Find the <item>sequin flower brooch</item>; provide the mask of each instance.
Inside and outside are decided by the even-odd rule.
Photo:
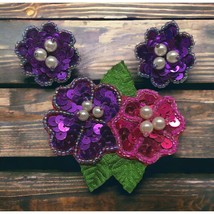
[[[194,45],[194,41],[192,36],[187,33],[183,32],[179,32],[179,28],[176,22],[172,21],[167,23],[159,30],[156,28],[150,28],[145,35],[145,42],[141,43],[136,46],[135,51],[136,57],[140,60],[139,71],[139,75],[143,77],[149,78],[154,86],[159,88],[163,88],[167,86],[170,82],[175,83],[180,83],[184,82],[187,78],[188,72],[193,66],[195,61],[195,57],[192,51]]]
[[[33,76],[38,84],[42,86],[47,86],[51,85],[54,81],[60,83],[65,82],[69,79],[71,74],[71,70],[78,64],[79,59],[79,55],[77,50],[74,46],[75,42],[75,38],[71,32],[64,30],[60,31],[54,23],[50,22],[44,24],[40,29],[34,26],[28,27],[25,31],[23,36],[23,40],[17,43],[15,48],[15,52],[21,61],[21,65],[23,69],[25,75],[29,76]]]
[[[84,177],[90,191],[96,189],[113,175],[122,185],[125,190],[131,193],[142,178],[146,167],[150,164],[155,163],[161,156],[171,155],[175,153],[178,145],[178,138],[180,134],[184,129],[184,118],[178,110],[174,99],[168,96],[162,97],[157,92],[145,89],[136,91],[131,75],[123,61],[107,72],[99,85],[95,85],[92,81],[87,78],[80,78],[73,80],[73,82],[67,86],[58,88],[53,98],[53,104],[54,110],[50,110],[44,117],[44,126],[50,136],[49,143],[54,152],[58,155],[72,155],[80,165]]]

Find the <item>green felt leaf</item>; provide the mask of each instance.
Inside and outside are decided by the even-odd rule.
[[[134,85],[134,82],[130,73],[127,67],[124,62],[125,61],[121,61],[121,62],[112,67],[104,76],[102,80],[101,79],[101,83],[105,83],[110,84],[116,87],[121,93],[122,94],[128,96],[135,96],[136,92],[136,89]]]
[[[106,162],[104,158],[103,158],[95,165],[80,165],[82,174],[83,174],[85,180],[88,187],[91,192],[101,186],[107,180],[112,176],[111,171]]]
[[[81,165],[81,170],[85,179],[86,182],[91,192],[99,187],[107,180],[112,176],[113,176],[120,182],[123,187],[127,192],[131,193],[140,181],[142,179],[146,166],[142,164],[142,163],[135,160],[131,160],[119,157],[118,155],[111,153],[113,154],[108,154],[104,155],[102,159],[95,165],[91,166],[92,165]]]
[[[131,193],[138,183],[139,183],[143,176],[146,166],[139,162],[138,161],[122,158],[117,155],[112,153],[113,154],[108,154],[104,155],[100,161],[95,165],[81,165],[81,170],[88,186],[91,192],[99,187],[107,180],[112,176],[113,176],[121,183],[123,187],[127,192]],[[121,62],[114,66],[106,73],[100,83],[105,83],[110,84],[116,87],[123,95],[130,96],[135,96],[136,92],[136,89],[134,85],[134,82],[128,69],[123,60]]]
[[[145,171],[146,166],[140,162],[135,160],[131,160],[123,158],[121,158],[117,156],[118,157],[114,164],[113,163],[112,173],[115,178],[120,182],[123,187],[123,189],[130,193],[134,190],[137,185],[141,180]]]

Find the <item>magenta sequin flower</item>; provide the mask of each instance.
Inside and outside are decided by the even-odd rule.
[[[150,78],[153,85],[159,88],[163,88],[167,86],[170,82],[177,83],[181,83],[186,80],[188,71],[193,67],[195,60],[195,55],[191,52],[194,44],[193,37],[187,33],[183,32],[180,34],[178,25],[173,21],[167,23],[159,30],[155,28],[152,28],[148,30],[145,36],[145,42],[137,45],[135,51],[137,58],[141,60],[139,68],[139,75],[143,77]]]
[[[123,101],[119,112],[117,115],[109,124],[116,138],[118,145],[118,154],[122,157],[139,160],[145,164],[151,164],[157,161],[161,156],[170,155],[176,152],[179,134],[184,130],[185,122],[183,117],[177,109],[175,101],[172,97],[166,96],[162,97],[155,91],[145,89],[143,90],[138,90],[136,97],[123,97]]]
[[[77,161],[82,164],[91,164],[96,162],[105,153],[112,152],[117,149],[116,140],[107,124],[118,112],[121,100],[119,92],[112,86],[105,84],[100,84],[96,86],[93,82],[86,78],[77,78],[72,83],[65,87],[61,87],[56,90],[56,93],[53,99],[53,105],[55,110],[49,111],[47,115],[44,118],[44,124],[46,129],[50,134],[50,145],[57,155],[66,155],[70,154],[74,156]]]
[[[28,76],[34,76],[37,83],[42,86],[49,86],[55,81],[59,83],[65,82],[69,79],[71,74],[71,70],[78,64],[79,60],[79,55],[77,51],[74,47],[75,39],[72,33],[64,30],[60,31],[54,23],[48,22],[39,29],[34,26],[27,28],[23,36],[23,40],[17,43],[15,50],[15,52],[21,60],[22,66],[24,73]]]

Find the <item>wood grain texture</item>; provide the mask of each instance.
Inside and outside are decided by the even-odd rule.
[[[126,3],[69,3],[65,4],[29,3],[22,4],[6,3],[0,3],[0,27],[1,31],[0,42],[0,195],[0,210],[31,210],[35,211],[68,210],[72,211],[113,210],[123,211],[144,210],[214,210],[214,173],[213,169],[214,151],[214,92],[213,88],[214,78],[214,18],[214,4],[180,4]],[[14,53],[15,43],[20,40],[24,29],[30,25],[39,26],[52,18],[59,27],[73,32],[77,41],[76,46],[80,53],[82,60],[79,66],[78,76],[87,76],[95,80],[100,80],[109,68],[124,59],[135,80],[136,85],[144,89],[149,81],[141,79],[136,76],[138,61],[135,57],[133,51],[136,44],[143,41],[146,30],[151,27],[160,27],[169,20],[176,19],[181,31],[185,31],[193,35],[196,43],[194,50],[197,58],[197,64],[190,72],[188,80],[180,88],[173,86],[161,91],[160,95],[171,95],[176,99],[180,110],[186,119],[186,130],[182,135],[177,153],[172,157],[163,158],[154,165],[147,168],[145,176],[131,196],[127,194],[113,177],[94,193],[89,193],[88,189],[79,170],[79,166],[72,157],[54,157],[48,143],[48,134],[43,130],[42,119],[47,110],[52,108],[51,99],[55,89],[38,88],[32,79],[28,79],[23,75],[19,66],[19,60]],[[73,76],[77,77],[77,71]],[[192,90],[184,90],[185,87]],[[209,90],[199,90],[205,88]]]
[[[43,116],[48,110],[52,108],[51,99],[54,93],[54,89],[45,89],[47,90],[39,89],[1,89],[0,94],[0,157],[37,156],[54,156],[48,144],[48,136],[46,132],[43,128],[42,121]],[[194,91],[190,90],[184,91],[162,91],[161,95],[171,95],[176,99],[180,110],[186,119],[186,129],[180,139],[180,145],[175,157],[179,158],[183,157],[190,158],[214,158],[214,147],[213,143],[214,135],[214,116],[213,112],[214,106],[214,91],[210,90],[196,90]]]
[[[115,210],[125,211],[138,210],[214,210],[214,195],[213,191],[214,185],[214,174],[164,174],[158,174],[146,177],[142,180],[132,195],[125,193],[119,183],[112,179],[99,189],[93,193],[89,193],[82,176],[80,173],[46,172],[0,172],[0,210],[26,210],[43,211],[66,210],[73,211],[82,210],[86,211],[97,210],[106,210],[110,211]]]
[[[124,60],[135,78],[135,82],[142,82],[149,81],[142,78],[136,78],[137,69],[139,62],[135,57],[134,52],[135,45],[143,41],[144,41],[144,34],[149,27],[160,27],[167,21],[163,20],[145,20],[143,21],[55,21],[61,28],[71,30],[74,34],[77,41],[76,46],[80,53],[82,60],[78,67],[80,76],[87,76],[93,79],[101,79],[108,69],[122,60]],[[196,43],[194,50],[197,58],[197,65],[189,72],[189,77],[186,83],[214,83],[214,74],[213,70],[214,64],[214,38],[213,34],[214,24],[214,20],[179,20],[178,23],[182,31],[187,31],[193,35]],[[25,28],[30,25],[40,26],[44,21],[0,21],[1,36],[0,39],[0,84],[22,84],[31,83],[27,86],[30,87],[30,84],[34,84],[34,81],[28,80],[25,77],[22,73],[19,65],[19,61],[14,52],[14,46],[17,41],[21,40],[21,36]]]
[[[18,18],[31,19],[48,19],[52,18],[69,19],[157,19],[170,18],[174,19],[179,18],[184,18],[188,19],[195,18],[214,18],[214,8],[213,4],[179,4],[147,3],[134,3],[128,2],[130,3],[78,3],[56,4],[38,3],[24,4],[3,4],[5,3],[0,4],[0,17],[4,19]]]

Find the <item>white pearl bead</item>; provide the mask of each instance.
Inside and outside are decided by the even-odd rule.
[[[166,125],[165,120],[163,117],[155,117],[152,122],[153,126],[155,130],[160,130],[164,129]]]
[[[158,43],[155,47],[154,51],[157,56],[163,56],[167,53],[167,49],[166,45],[165,45],[161,43],[159,45]]]
[[[84,110],[80,110],[78,113],[78,116],[79,120],[84,121],[85,121],[89,118],[89,114],[88,111]]]
[[[44,45],[45,49],[49,52],[52,52],[56,50],[57,48],[57,42],[52,39],[49,39],[45,41]]]
[[[93,115],[97,118],[101,118],[103,116],[104,112],[101,108],[102,107],[97,106],[95,108],[94,106],[92,113],[93,111]]]
[[[58,61],[56,57],[52,56],[48,56],[45,61],[46,66],[51,69],[55,69],[57,67],[58,63]]]
[[[155,69],[160,70],[164,68],[166,63],[165,59],[162,57],[156,57],[153,62],[153,65]]]
[[[36,49],[34,53],[34,58],[35,56],[36,60],[41,61],[45,61],[47,57],[47,53],[44,49],[40,48]]]
[[[83,109],[87,111],[90,111],[93,107],[93,105],[91,101],[84,101],[82,104]]]
[[[148,106],[145,106],[141,108],[140,111],[140,116],[145,119],[149,119],[152,115],[153,113],[152,109]]]
[[[145,137],[149,136],[149,135],[153,130],[153,124],[149,121],[147,120],[143,122],[140,124],[140,130],[143,134]]]
[[[174,63],[178,62],[179,58],[179,53],[176,51],[169,51],[167,54],[166,58],[168,62],[173,63]]]

